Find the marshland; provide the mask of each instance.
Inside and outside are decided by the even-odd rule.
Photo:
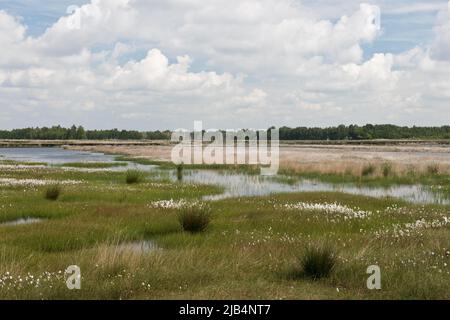
[[[163,144],[149,145],[123,144],[62,145],[42,148],[0,148],[0,299],[450,299],[450,145],[430,143],[415,144],[365,145],[281,144],[281,169],[276,177],[261,177],[254,166],[176,166],[169,162],[171,146]],[[82,277],[81,290],[67,290],[65,270],[70,265],[79,265]],[[367,268],[373,265],[380,266],[382,290],[367,289]]]

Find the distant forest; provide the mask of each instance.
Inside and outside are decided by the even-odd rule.
[[[385,139],[450,139],[450,126],[434,127],[404,127],[392,125],[368,125],[363,126],[351,125],[349,126],[341,125],[337,127],[319,128],[310,128],[304,127],[292,128],[284,127],[280,128],[280,140],[362,140]],[[146,139],[153,140],[168,140],[171,136],[171,131],[136,131],[112,129],[113,130],[86,130],[81,126],[73,126],[70,128],[64,128],[60,126],[37,128],[30,128],[9,130],[0,130],[0,139],[13,139],[26,140],[30,139],[47,140],[70,140],[74,139],[89,140],[142,140]]]
[[[144,132],[125,130],[111,129],[113,130],[86,130],[81,126],[75,126],[75,125],[70,128],[66,128],[59,126],[36,128],[15,129],[10,131],[4,130],[0,130],[0,139],[9,139],[30,140],[34,139],[39,140],[117,140],[141,140],[145,139],[154,140],[166,140],[171,138],[171,131],[158,131]]]
[[[351,125],[349,126],[341,125],[337,127],[319,128],[307,128],[305,127],[291,128],[284,127],[280,128],[280,140],[362,140],[385,139],[450,139],[450,126],[434,127],[407,127],[391,125],[374,125],[368,124],[364,126]]]

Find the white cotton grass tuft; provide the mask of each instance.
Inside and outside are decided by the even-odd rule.
[[[191,201],[183,199],[177,200],[172,199],[168,200],[163,200],[155,201],[147,205],[151,208],[162,209],[180,209],[190,207],[194,207],[201,208],[206,206],[205,202],[197,201],[198,200]]]
[[[9,272],[7,272],[0,276],[0,288],[4,290],[28,290],[31,288],[52,288],[59,283],[64,283],[64,271],[52,272],[45,271],[41,274],[35,275],[28,273],[25,275],[15,275]]]
[[[286,210],[290,210],[311,211],[324,212],[328,214],[338,214],[343,215],[347,219],[362,219],[366,218],[371,215],[371,211],[364,211],[358,208],[354,209],[337,203],[319,203],[297,202],[299,203],[285,204],[277,207]]]
[[[0,224],[0,226],[18,226],[23,225],[34,224],[39,223],[43,221],[43,219],[37,218],[21,218],[16,220],[5,222]]]
[[[393,224],[392,228],[376,231],[375,235],[377,238],[388,237],[390,236],[397,239],[411,236],[419,233],[424,230],[431,229],[436,229],[446,227],[450,224],[450,217],[442,216],[441,218],[435,219],[428,221],[424,218],[416,220],[415,222],[402,224]]]
[[[0,178],[0,186],[43,186],[59,184],[60,185],[77,185],[83,183],[82,181],[74,180],[65,180],[59,181],[53,180],[31,179],[25,179],[5,178]]]

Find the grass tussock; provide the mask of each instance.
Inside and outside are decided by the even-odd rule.
[[[337,262],[337,256],[334,249],[328,245],[310,245],[299,259],[298,264],[295,268],[293,275],[296,277],[310,278],[315,280],[329,277],[335,269]]]
[[[211,211],[209,207],[204,206],[200,207],[192,206],[187,206],[179,210],[178,218],[179,222],[183,230],[190,233],[199,233],[205,231],[209,225],[211,220]]]
[[[183,164],[179,164],[177,167],[177,179],[178,181],[182,181],[183,179]]]
[[[136,184],[142,181],[143,179],[143,175],[141,171],[137,170],[127,170],[126,175],[126,183],[129,184]]]
[[[376,169],[374,165],[370,164],[365,166],[362,168],[361,174],[363,177],[372,176],[375,172]]]
[[[381,165],[381,170],[383,177],[387,178],[388,177],[392,175],[392,170],[393,172],[392,166],[393,165],[389,163],[385,163]]]
[[[52,186],[48,186],[46,190],[44,195],[45,199],[53,201],[55,201],[59,198],[62,191],[62,189],[60,185],[50,185]]]
[[[427,173],[431,175],[438,175],[439,173],[439,166],[436,164],[431,164],[427,166]]]

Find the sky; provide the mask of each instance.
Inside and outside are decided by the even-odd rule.
[[[333,126],[341,124],[391,123],[401,125],[450,125],[450,3],[446,0],[368,0],[364,2],[351,0],[61,0],[34,1],[28,0],[0,0],[0,129],[75,124],[91,129],[107,129],[112,128],[145,130],[191,128],[195,120],[203,121],[204,128],[266,128],[270,126]]]

